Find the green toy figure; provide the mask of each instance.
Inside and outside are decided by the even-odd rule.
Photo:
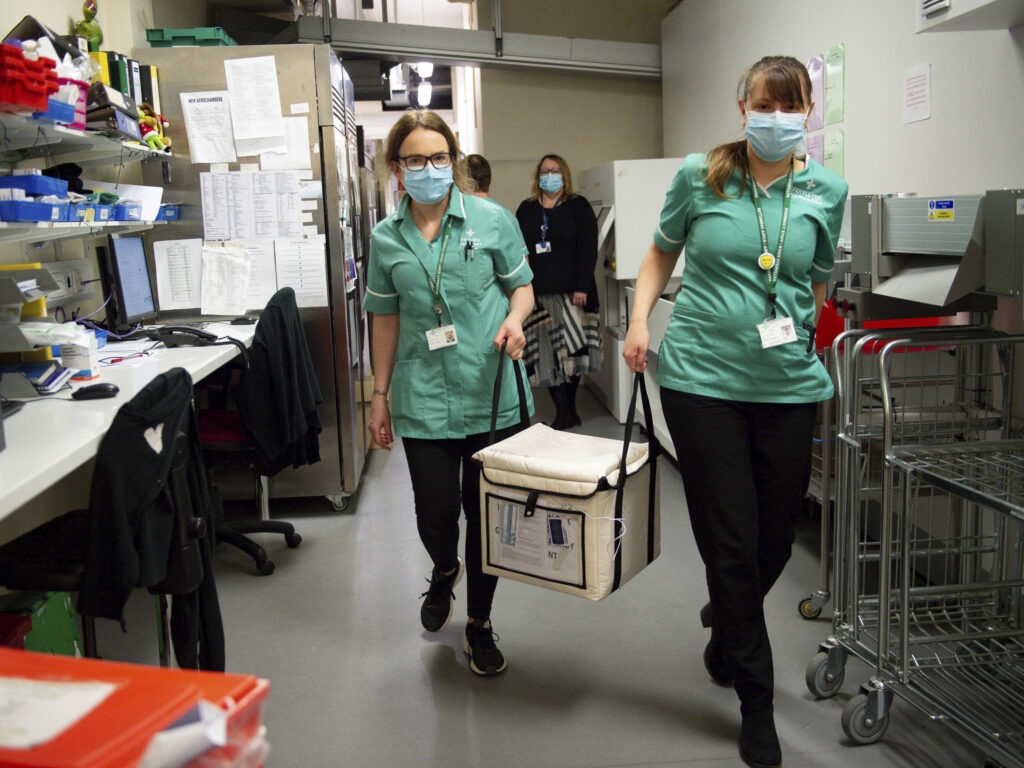
[[[96,0],[84,0],[82,7],[83,13],[85,18],[76,22],[74,28],[77,35],[85,38],[88,44],[89,51],[99,51],[103,40],[102,30],[99,23],[96,19],[97,11],[97,7]]]

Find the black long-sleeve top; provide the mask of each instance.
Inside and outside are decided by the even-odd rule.
[[[537,245],[541,240],[544,209],[535,198],[524,200],[518,207],[516,215],[530,254],[529,259],[534,275],[533,284],[534,292],[538,295],[580,292],[594,293],[594,273],[597,257],[597,222],[590,203],[585,197],[578,195],[564,200],[553,208],[546,210],[548,217],[546,239],[550,246],[550,252],[537,253]]]

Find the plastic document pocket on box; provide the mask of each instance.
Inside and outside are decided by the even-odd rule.
[[[594,600],[602,600],[646,567],[660,552],[659,490],[656,461],[660,446],[655,438],[649,443],[629,442],[637,395],[636,382],[624,441],[556,431],[540,423],[473,455],[481,466],[481,533],[484,572]],[[649,423],[649,406],[643,393]]]

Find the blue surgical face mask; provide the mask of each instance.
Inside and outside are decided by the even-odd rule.
[[[546,174],[540,176],[539,185],[541,190],[548,193],[556,193],[561,191],[563,187],[563,178],[561,173],[555,174]]]
[[[805,136],[804,124],[807,116],[801,112],[795,113],[779,111],[772,113],[748,111],[745,134],[750,146],[758,157],[769,162],[775,162],[783,159],[796,149]]]
[[[453,183],[453,175],[452,168],[436,169],[429,162],[422,170],[405,170],[403,181],[406,190],[413,200],[422,204],[432,204],[441,201],[448,192]]]

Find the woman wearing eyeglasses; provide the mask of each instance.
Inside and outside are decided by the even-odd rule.
[[[562,430],[582,424],[576,409],[576,394],[581,376],[589,371],[599,370],[601,361],[598,304],[594,274],[597,256],[597,222],[590,203],[575,191],[569,166],[561,156],[549,154],[542,157],[534,170],[531,196],[519,205],[516,216],[529,249],[537,306],[526,322],[527,345],[524,358],[532,385],[547,387],[556,408],[556,414],[551,427]]]
[[[832,270],[848,187],[843,179],[797,154],[813,104],[811,80],[805,65],[790,56],[768,56],[755,63],[740,80],[738,106],[745,137],[686,158],[667,193],[653,241],[641,265],[623,355],[631,371],[645,370],[649,345],[648,315],[663,292],[685,242],[686,254],[682,284],[657,358],[662,407],[676,450],[694,536],[705,567],[710,603],[701,610],[701,622],[712,631],[702,658],[712,680],[735,689],[741,705],[739,752],[748,767],[773,768],[781,764],[781,749],[775,726],[773,658],[765,620],[764,599],[790,558],[796,521],[810,476],[813,430],[817,403],[833,395],[833,383],[814,351],[815,328]]]
[[[364,307],[371,313],[374,386],[368,428],[376,445],[390,450],[396,434],[402,437],[413,488],[418,533],[434,565],[419,613],[423,628],[434,633],[446,626],[453,612],[454,589],[465,569],[467,577],[467,623],[462,646],[474,674],[489,676],[505,671],[506,661],[496,646],[489,615],[497,579],[481,572],[479,472],[470,458],[488,444],[493,390],[502,344],[513,363],[504,367],[495,438],[500,441],[521,429],[519,403],[512,365],[519,365],[526,342],[522,326],[534,303],[525,243],[513,220],[492,202],[461,191],[469,187],[455,136],[442,118],[430,111],[405,112],[390,131],[386,146],[386,162],[405,192],[395,212],[373,228]],[[465,561],[459,555],[459,514],[464,508],[466,517]],[[534,407],[527,388],[527,411]]]

